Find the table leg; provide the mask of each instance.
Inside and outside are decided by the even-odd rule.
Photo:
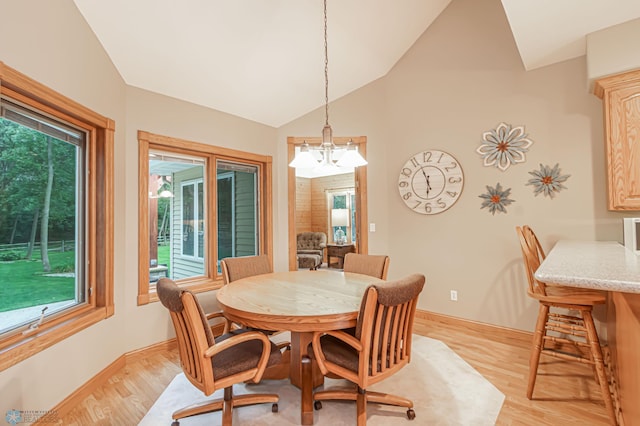
[[[291,332],[291,351],[290,374],[290,380],[292,384],[301,389],[301,425],[313,425],[313,397],[312,393],[314,388],[324,383],[324,378],[316,362],[311,360],[308,351],[308,347],[311,342],[313,336],[313,332]]]

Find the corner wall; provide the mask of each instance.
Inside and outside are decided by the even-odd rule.
[[[622,240],[622,213],[607,211],[602,107],[599,99],[586,90],[586,63],[583,57],[527,72],[523,68],[500,0],[454,0],[386,76],[330,104],[332,126],[336,136],[354,134],[367,135],[369,219],[376,224],[376,232],[369,234],[369,253],[391,255],[389,279],[396,279],[414,272],[426,274],[426,285],[419,302],[419,309],[526,331],[533,330],[538,307],[526,294],[526,280],[514,226],[528,224],[537,232],[547,252],[561,238],[611,240]],[[408,209],[401,200],[396,186],[401,167],[413,154],[430,149],[446,151],[458,159],[464,171],[465,183],[462,195],[453,207],[438,215],[420,215]],[[534,143],[526,154],[526,161],[502,171],[494,167],[486,167],[476,150],[481,143],[483,133],[497,127],[501,122],[523,127]],[[569,174],[565,189],[552,198],[533,194],[533,187],[525,185],[541,164],[553,167],[557,162],[563,174]],[[286,137],[320,134],[323,111],[317,110],[278,129],[280,157],[285,159]],[[512,205],[507,206],[507,212],[493,215],[481,207],[481,195],[498,183],[511,190]],[[450,290],[458,290],[458,302],[449,301]],[[596,318],[604,320],[603,312],[596,312]],[[279,204],[287,205],[284,193]],[[286,180],[278,184],[286,188]]]

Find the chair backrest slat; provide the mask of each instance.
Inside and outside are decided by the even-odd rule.
[[[357,328],[356,337],[360,339],[365,349],[360,359],[359,372],[361,376],[368,375],[370,379],[361,379],[373,383],[381,379],[386,374],[397,370],[410,361],[413,321],[418,297],[424,285],[424,276],[416,274],[398,281],[373,285],[368,288],[363,299],[363,305],[358,320],[360,327]]]
[[[519,238],[528,284],[528,292],[532,296],[536,294],[542,295],[546,295],[546,285],[535,278],[535,273],[544,259],[545,259],[545,254],[538,239],[533,231],[529,226],[526,225],[522,227],[515,227]]]

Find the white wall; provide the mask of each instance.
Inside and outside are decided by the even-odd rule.
[[[533,330],[538,305],[526,297],[526,282],[514,226],[525,224],[532,226],[548,251],[559,238],[622,240],[622,213],[607,212],[602,108],[600,100],[586,90],[586,66],[584,57],[528,72],[524,71],[500,0],[454,0],[385,77],[331,104],[331,122],[336,136],[367,135],[369,217],[376,225],[376,233],[370,233],[369,253],[385,253],[391,256],[389,278],[394,279],[415,272],[426,274],[427,283],[419,304],[420,309],[517,329]],[[458,203],[445,212],[434,216],[420,215],[409,210],[400,198],[396,187],[400,168],[413,154],[429,148],[448,151],[459,160],[465,172],[465,187]],[[485,166],[476,151],[484,132],[495,128],[500,122],[523,126],[533,141],[525,163],[513,166],[505,172]],[[553,199],[534,195],[532,187],[525,184],[540,163],[553,166],[559,162],[563,174],[571,174],[565,189]],[[279,156],[284,155],[287,136],[319,135],[324,114],[321,109],[279,128]],[[511,189],[513,204],[507,207],[508,213],[492,215],[481,208],[480,196],[488,185],[495,186],[497,182]],[[448,301],[451,288],[458,291],[459,302]],[[285,177],[277,185],[285,188]]]
[[[50,409],[121,355],[126,346],[120,337],[125,325],[122,307],[124,303],[124,213],[123,191],[125,179],[123,166],[124,150],[125,85],[93,34],[71,0],[48,2],[33,0],[13,1],[1,0],[0,5],[2,20],[0,27],[0,60],[9,66],[105,116],[116,121],[115,146],[116,167],[115,198],[115,242],[116,250],[114,258],[116,290],[115,295],[116,315],[78,333],[0,373],[0,413],[4,414],[8,409],[35,410]]]
[[[586,41],[587,57],[587,67],[589,83],[591,89],[595,80],[601,77],[622,72],[640,68],[640,46],[638,42],[640,39],[640,19],[636,19],[589,34]]]
[[[0,27],[0,61],[103,115],[115,120],[115,251],[114,255],[115,295],[115,316],[84,330],[0,373],[0,414],[10,409],[29,410],[48,410],[60,402],[124,353],[166,340],[174,335],[166,310],[158,303],[137,307],[137,150],[137,130],[143,130],[159,134],[262,154],[275,156],[276,129],[174,99],[126,86],[102,48],[71,0],[48,2],[32,0],[17,1],[0,0],[2,23]],[[202,296],[204,306],[215,304],[214,295],[210,293]],[[274,170],[274,177],[278,177],[278,170]]]
[[[527,223],[533,226],[548,250],[558,238],[610,239],[622,240],[621,213],[606,212],[602,111],[600,101],[586,90],[585,57],[528,72],[523,70],[499,0],[454,0],[388,75],[331,104],[330,119],[336,136],[367,135],[369,220],[378,226],[369,236],[369,252],[391,255],[390,279],[418,271],[426,275],[427,283],[419,308],[456,316],[525,330],[532,330],[537,306],[524,295],[525,284],[514,226]],[[1,0],[0,61],[116,121],[115,244],[115,315],[0,373],[0,414],[9,409],[40,410],[50,409],[125,352],[167,339],[172,333],[167,315],[157,303],[140,307],[136,306],[137,282],[137,129],[274,156],[274,258],[276,270],[287,269],[287,136],[320,136],[325,114],[321,108],[277,130],[245,120],[137,89],[127,88],[71,0]],[[437,216],[421,216],[405,208],[395,188],[400,167],[410,155],[425,149],[442,149],[456,156],[465,170],[465,189],[456,206]],[[483,132],[496,127],[501,121],[522,126],[534,141],[526,162],[504,172],[482,166],[482,160],[475,152]],[[539,163],[554,165],[556,161],[571,177],[555,200],[533,195],[531,188],[523,185]],[[507,213],[493,216],[480,208],[479,194],[497,182],[512,188],[513,203]],[[459,302],[448,301],[449,289],[458,289]],[[202,295],[206,306],[214,302],[213,293]]]

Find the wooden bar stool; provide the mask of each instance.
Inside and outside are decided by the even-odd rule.
[[[528,295],[539,301],[539,312],[535,328],[530,359],[530,366],[527,390],[527,398],[532,399],[540,357],[543,354],[558,358],[592,365],[596,380],[599,384],[607,412],[613,425],[617,424],[615,411],[604,364],[602,351],[592,315],[593,306],[606,303],[606,293],[600,291],[555,285],[538,281],[533,275],[545,258],[545,254],[535,234],[527,225],[515,228],[520,241],[525,269],[528,280]],[[561,312],[554,311],[559,308]]]

